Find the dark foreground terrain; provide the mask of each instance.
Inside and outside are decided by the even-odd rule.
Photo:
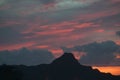
[[[43,64],[35,66],[28,66],[18,65],[20,66],[12,65],[4,65],[0,66],[0,80],[120,80],[120,76],[115,76],[109,73],[102,73],[98,70],[96,69],[92,69],[92,67],[88,66],[84,66],[79,63],[73,56],[71,53],[65,53],[65,54],[55,60],[50,64]]]

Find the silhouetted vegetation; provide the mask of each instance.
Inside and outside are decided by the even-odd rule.
[[[17,69],[17,67],[15,66],[3,65],[1,66],[0,67],[0,80],[22,80],[22,75],[23,77],[22,70]]]

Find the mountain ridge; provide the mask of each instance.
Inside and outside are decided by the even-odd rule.
[[[74,57],[72,53],[64,53],[62,56],[54,60],[52,63],[48,64],[42,64],[35,66],[30,66],[18,65],[20,66],[14,65],[4,65],[0,66],[0,80],[120,80],[120,76],[115,76],[109,73],[103,73],[98,70],[99,69],[94,69],[90,66],[81,65]]]

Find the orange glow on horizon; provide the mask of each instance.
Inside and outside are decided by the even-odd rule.
[[[114,75],[120,75],[120,66],[107,66],[103,67],[93,67],[93,69],[97,69],[101,71],[100,72],[110,73]]]

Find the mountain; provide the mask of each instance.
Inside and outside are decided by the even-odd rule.
[[[1,65],[0,68],[0,80],[120,80],[120,76],[115,76],[109,73],[102,73],[98,70],[96,69],[92,69],[92,67],[90,66],[86,66],[82,65],[76,60],[72,54],[73,53],[64,53],[62,56],[54,60],[52,63],[48,64],[42,64],[35,66],[30,66],[18,65],[20,66],[16,65]]]
[[[76,66],[81,64],[74,58],[73,54],[69,53],[64,53],[62,56],[54,60],[51,64],[52,65],[66,66],[72,65]]]

